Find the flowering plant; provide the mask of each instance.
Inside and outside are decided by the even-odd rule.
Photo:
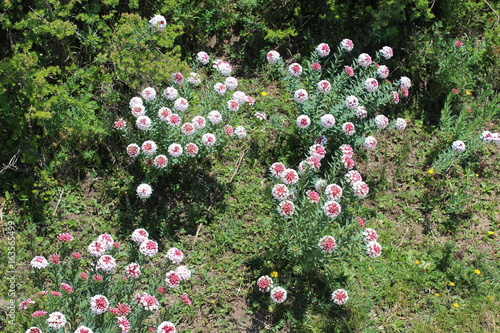
[[[71,235],[66,233],[58,235],[57,254],[48,255],[48,260],[42,256],[35,256],[31,262],[32,271],[28,274],[37,292],[19,303],[20,321],[28,332],[41,332],[49,328],[58,329],[64,328],[65,332],[113,332],[118,330],[122,332],[142,332],[149,327],[170,327],[169,332],[175,332],[175,326],[172,322],[178,322],[177,313],[192,302],[184,291],[189,288],[191,270],[180,263],[184,258],[182,251],[174,247],[168,250],[164,260],[158,259],[158,243],[150,238],[145,229],[136,229],[131,237],[132,241],[124,253],[122,245],[115,241],[111,235],[103,234],[89,244],[84,254],[75,251]],[[162,269],[150,269],[150,266],[161,264]],[[169,319],[166,325],[163,319]]]
[[[370,228],[364,228],[364,222],[356,213],[360,211],[362,199],[369,195],[369,187],[360,172],[355,169],[357,152],[374,150],[377,146],[376,134],[391,127],[399,131],[405,130],[406,122],[401,117],[391,123],[386,116],[379,113],[384,105],[399,102],[401,96],[407,97],[412,81],[406,76],[392,82],[388,80],[389,68],[376,62],[393,57],[393,50],[387,46],[378,51],[374,59],[364,52],[349,65],[341,66],[342,57],[354,47],[352,41],[345,39],[339,45],[336,53],[330,56],[330,47],[322,42],[303,64],[296,63],[286,66],[275,50],[268,54],[269,66],[280,66],[285,85],[297,110],[296,130],[303,146],[307,152],[305,158],[293,167],[277,162],[269,166],[273,182],[271,193],[277,204],[275,224],[276,236],[274,254],[275,265],[286,272],[280,298],[280,302],[272,295],[273,280],[265,274],[256,282],[260,292],[271,292],[271,299],[278,303],[284,302],[302,282],[296,282],[314,276],[325,283],[332,293],[331,299],[338,305],[345,305],[349,298],[348,293],[338,281],[342,266],[364,257],[377,258],[382,252],[377,232]]]
[[[229,62],[217,59],[212,61],[212,67],[207,66],[210,62],[210,56],[204,52],[199,52],[193,65],[193,71],[188,75],[177,72],[171,75],[171,81],[167,87],[145,87],[140,95],[132,98],[129,103],[130,111],[129,115],[114,122],[114,128],[121,131],[127,143],[126,152],[130,158],[141,161],[147,168],[147,177],[153,182],[158,174],[170,171],[174,165],[182,165],[195,162],[213,152],[220,151],[229,141],[242,140],[248,135],[244,126],[245,110],[252,107],[255,102],[253,97],[238,89],[238,80],[230,75],[233,69]],[[147,182],[137,186],[137,195],[142,199],[146,199],[154,193],[154,186]]]

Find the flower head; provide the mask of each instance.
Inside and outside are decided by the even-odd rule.
[[[142,150],[145,155],[151,155],[155,154],[156,150],[157,150],[157,146],[155,142],[151,140],[146,140],[148,141],[144,141],[141,147]]]
[[[336,289],[332,294],[332,300],[338,305],[345,305],[348,300],[349,299],[347,291],[346,291],[343,289]]]
[[[257,281],[257,286],[261,292],[269,292],[273,286],[273,282],[272,278],[266,275],[265,276],[261,276]]]
[[[347,122],[343,124],[342,125],[342,130],[346,136],[351,136],[355,134],[355,127],[353,123],[351,122]]]
[[[65,315],[60,312],[54,312],[50,314],[48,320],[47,318],[47,323],[49,327],[56,329],[59,329],[64,327],[67,321]]]
[[[328,56],[330,52],[330,48],[328,44],[322,43],[316,47],[316,50],[318,54],[320,57],[324,57]]]
[[[177,332],[174,324],[170,322],[166,321],[164,321],[159,325],[157,329],[157,333],[175,333]]]
[[[95,257],[99,257],[103,255],[105,253],[106,249],[105,245],[102,242],[98,241],[92,241],[94,242],[90,243],[87,250],[88,250],[89,254]]]
[[[358,106],[359,104],[358,98],[355,96],[351,95],[346,98],[345,105],[349,108],[354,108]]]
[[[239,139],[242,139],[246,137],[247,135],[246,129],[242,126],[237,126],[234,130],[234,132]]]
[[[353,40],[347,39],[343,39],[340,44],[342,48],[343,49],[349,52],[353,50],[354,45],[352,41]]]
[[[272,300],[277,303],[283,303],[287,298],[287,293],[285,289],[281,287],[276,287],[271,290],[270,295]]]
[[[108,309],[109,305],[109,301],[106,296],[102,295],[96,295],[92,297],[91,296],[90,304],[92,313],[96,314],[100,314],[105,313]]]
[[[158,310],[159,306],[159,302],[158,301],[155,297],[144,292],[137,295],[136,300],[137,304],[143,308],[148,311],[153,311]]]
[[[308,98],[308,94],[306,90],[304,89],[299,89],[295,91],[294,96],[294,100],[298,103],[304,103]]]
[[[302,129],[305,129],[309,127],[311,123],[311,122],[310,118],[306,115],[301,115],[297,118],[296,122],[298,127]]]
[[[326,80],[322,80],[318,82],[317,87],[317,88],[321,93],[325,94],[331,91],[331,83]]]
[[[351,77],[354,76],[354,69],[352,67],[348,66],[344,66],[344,69],[347,75]]]
[[[129,263],[125,268],[125,273],[127,277],[132,278],[139,278],[141,272],[140,267],[140,265],[136,263]]]
[[[156,95],[156,91],[155,89],[151,87],[146,87],[141,93],[142,98],[147,101],[151,101],[155,99]]]
[[[272,64],[276,63],[280,59],[280,55],[277,51],[273,50],[271,51],[269,51],[266,56],[268,63]]]
[[[463,141],[459,140],[452,142],[452,149],[457,152],[460,153],[461,153],[465,152],[466,148],[465,143]]]
[[[288,197],[290,193],[288,187],[284,184],[276,184],[273,188],[272,190],[272,194],[275,199],[281,201],[286,200]]]
[[[322,252],[327,254],[331,253],[335,250],[336,246],[337,245],[335,240],[332,236],[328,235],[326,235],[321,238],[318,244]]]
[[[205,133],[202,137],[202,142],[204,146],[210,147],[214,146],[216,142],[216,138],[214,134],[209,133]]]
[[[172,87],[168,87],[164,90],[163,94],[166,99],[172,101],[177,99],[178,97],[178,92],[176,88]]]
[[[173,288],[179,287],[182,280],[178,273],[172,270],[166,273],[165,282],[166,283],[168,287]]]
[[[60,242],[69,242],[73,240],[74,239],[72,235],[68,233],[61,233],[57,236],[57,240]]]
[[[336,218],[341,212],[341,207],[339,203],[335,201],[328,201],[324,204],[323,209],[323,210],[326,216],[330,218]]]
[[[31,327],[27,329],[25,333],[43,333],[41,329],[37,327]]]
[[[377,115],[374,120],[376,125],[379,129],[383,129],[387,127],[389,123],[389,119],[386,116],[382,115]]]
[[[381,246],[378,242],[374,241],[367,243],[367,246],[366,255],[367,253],[370,258],[376,258],[380,256],[382,251],[382,247]]]
[[[325,189],[325,194],[328,200],[335,201],[339,201],[342,196],[343,192],[342,188],[339,185],[335,184],[329,184]]]
[[[148,239],[141,243],[139,250],[142,254],[146,256],[153,257],[158,251],[158,246],[157,242]]]
[[[364,239],[363,237],[363,241],[367,243],[375,241],[377,241],[378,237],[378,236],[377,232],[373,229],[369,228],[366,228],[363,233]]]
[[[290,76],[297,77],[301,75],[302,71],[302,67],[300,64],[296,63],[292,63],[288,68],[288,74],[289,72]]]
[[[367,138],[366,136],[364,143],[363,142],[364,147],[368,150],[372,150],[376,149],[377,145],[377,140],[372,136],[368,136]],[[383,123],[382,124],[383,126]]]
[[[359,198],[363,198],[367,196],[369,192],[369,188],[367,184],[365,182],[361,181],[357,181],[351,184],[352,187],[354,192],[354,195]]]
[[[377,70],[377,74],[379,78],[384,79],[386,79],[389,75],[390,72],[387,66],[383,65],[380,65]]]
[[[370,56],[366,53],[361,53],[358,57],[358,64],[363,67],[367,67],[371,64],[372,60]]]
[[[321,115],[320,122],[321,120],[321,124],[325,129],[331,128],[335,125],[336,121],[334,116],[331,114],[326,114],[322,116]]]
[[[379,85],[377,80],[373,78],[367,78],[365,82],[365,89],[369,92],[373,92],[377,90]]]
[[[197,61],[204,65],[208,64],[209,60],[210,62],[210,57],[206,52],[202,51],[201,51],[197,53],[196,58],[197,56]]]
[[[392,48],[388,46],[385,46],[379,51],[382,56],[387,60],[393,57],[393,52]]]
[[[31,260],[30,264],[33,268],[42,269],[47,267],[48,266],[48,262],[46,258],[42,256],[36,256]]]
[[[281,178],[282,173],[286,170],[286,168],[284,164],[279,162],[276,162],[272,164],[269,169],[272,176],[276,178]],[[298,178],[298,175],[297,176]]]
[[[166,257],[170,260],[175,264],[178,264],[183,260],[184,256],[183,252],[177,248],[173,247],[167,251]]]
[[[164,17],[158,14],[149,20],[149,23],[151,23],[152,28],[157,31],[163,31],[166,27],[167,23]]]
[[[148,184],[143,183],[138,186],[136,191],[138,196],[142,199],[146,199],[150,197],[153,191],[151,186]]]
[[[172,143],[168,148],[168,153],[173,157],[178,157],[182,155],[183,151],[183,149],[181,145],[177,143]]]
[[[405,120],[402,118],[397,118],[395,121],[395,126],[398,131],[402,131],[406,128],[407,124]]]
[[[282,171],[281,176],[280,176],[282,181],[287,185],[291,185],[296,184],[299,180],[298,172],[293,169],[286,169]]]
[[[93,333],[93,331],[89,328],[85,326],[79,326],[75,331],[74,333]]]
[[[28,309],[29,305],[31,304],[35,304],[35,301],[34,301],[29,298],[25,300],[20,302],[19,307],[20,310],[24,310]]]
[[[188,267],[181,265],[176,268],[175,273],[179,276],[182,281],[186,281],[190,279],[191,277],[191,271]]]
[[[295,208],[295,206],[292,201],[286,200],[282,201],[281,201],[278,206],[278,211],[280,215],[284,217],[288,217],[294,214]]]
[[[102,255],[98,260],[96,269],[105,272],[110,272],[116,268],[116,261],[112,256],[108,255]]]
[[[234,77],[227,77],[224,82],[225,86],[230,90],[235,90],[237,88],[238,84],[238,80]],[[241,104],[243,104],[242,102]]]

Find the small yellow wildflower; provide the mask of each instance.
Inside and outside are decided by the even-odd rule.
[[[449,285],[451,286],[455,286],[457,285],[453,282],[449,282]]]
[[[435,293],[435,296],[438,297],[441,295],[439,293]]]
[[[427,171],[429,174],[433,174],[434,172],[434,171],[432,168]]]
[[[273,311],[273,307],[269,306],[268,310],[271,311]]]
[[[490,235],[494,235],[495,232],[493,231],[488,231],[487,234]]]
[[[458,303],[454,303],[453,305],[456,309],[457,308],[460,306]]]
[[[486,297],[489,301],[493,301],[494,299],[494,297],[490,295],[487,295]]]
[[[416,260],[415,263],[417,265],[419,265],[421,262],[418,260]]]
[[[272,271],[270,275],[273,279],[274,278],[278,277],[278,272],[274,271],[273,272]]]
[[[467,89],[465,93],[468,95],[472,95],[472,91],[468,90]]]
[[[475,269],[474,272],[475,274],[480,275],[481,273],[481,271],[477,269]]]
[[[478,177],[480,176],[476,173],[475,176]]]
[[[268,95],[267,92],[263,91],[264,92],[261,92],[262,97],[263,96],[267,96]]]
[[[210,303],[213,303],[211,304],[215,303],[215,300],[210,300]]]

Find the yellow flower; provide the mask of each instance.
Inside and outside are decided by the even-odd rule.
[[[466,94],[468,95],[472,95],[472,91],[468,90],[466,90]]]
[[[429,174],[433,174],[434,172],[434,171],[432,168],[427,171]]]
[[[438,297],[441,295],[439,293],[435,293],[435,296]]]
[[[418,260],[416,260],[415,263],[417,265],[419,265],[421,262]]]
[[[451,286],[455,286],[457,285],[453,282],[449,282],[449,285]]]
[[[480,176],[476,173],[475,176],[478,177]]]
[[[268,310],[271,311],[273,311],[273,307],[269,306]]]
[[[457,308],[460,306],[458,303],[453,303],[453,305],[456,309]]]
[[[475,274],[480,275],[481,273],[481,271],[477,269],[475,269],[474,272]]]
[[[267,92],[263,91],[264,92],[261,92],[262,97],[263,96],[267,96],[268,95]]]
[[[270,275],[273,279],[274,278],[278,277],[278,272],[274,271],[273,272],[272,271]]]
[[[494,235],[495,232],[493,231],[488,231],[487,234],[490,235]]]
[[[494,299],[494,297],[490,295],[487,295],[486,297],[489,301],[493,301]]]

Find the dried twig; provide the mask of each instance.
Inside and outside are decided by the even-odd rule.
[[[216,195],[207,209],[209,212],[217,200],[218,199],[226,192],[229,186],[233,180],[239,169],[241,165],[243,158],[245,154],[248,149],[247,149],[243,151],[242,151],[237,162],[234,170],[228,182],[227,183],[225,188],[217,195]]]
[[[60,195],[57,203],[55,209],[54,207],[53,216],[55,216],[56,215],[58,208],[62,199],[63,193],[64,193],[64,189],[62,189],[60,193]]]
[[[2,169],[0,170],[0,174],[2,174],[9,169],[16,170],[15,164],[17,163],[21,150],[19,149],[12,157],[7,165],[4,165]]]
[[[207,212],[211,210],[215,203],[227,190],[229,186],[229,185],[233,180],[237,173],[238,172],[243,160],[243,158],[245,154],[248,149],[244,149],[246,150],[242,151],[236,163],[235,168],[228,182],[227,183],[225,188],[219,194],[214,197],[209,206],[207,209]],[[194,244],[197,240],[202,227],[203,223],[199,223],[196,233],[193,240]]]

